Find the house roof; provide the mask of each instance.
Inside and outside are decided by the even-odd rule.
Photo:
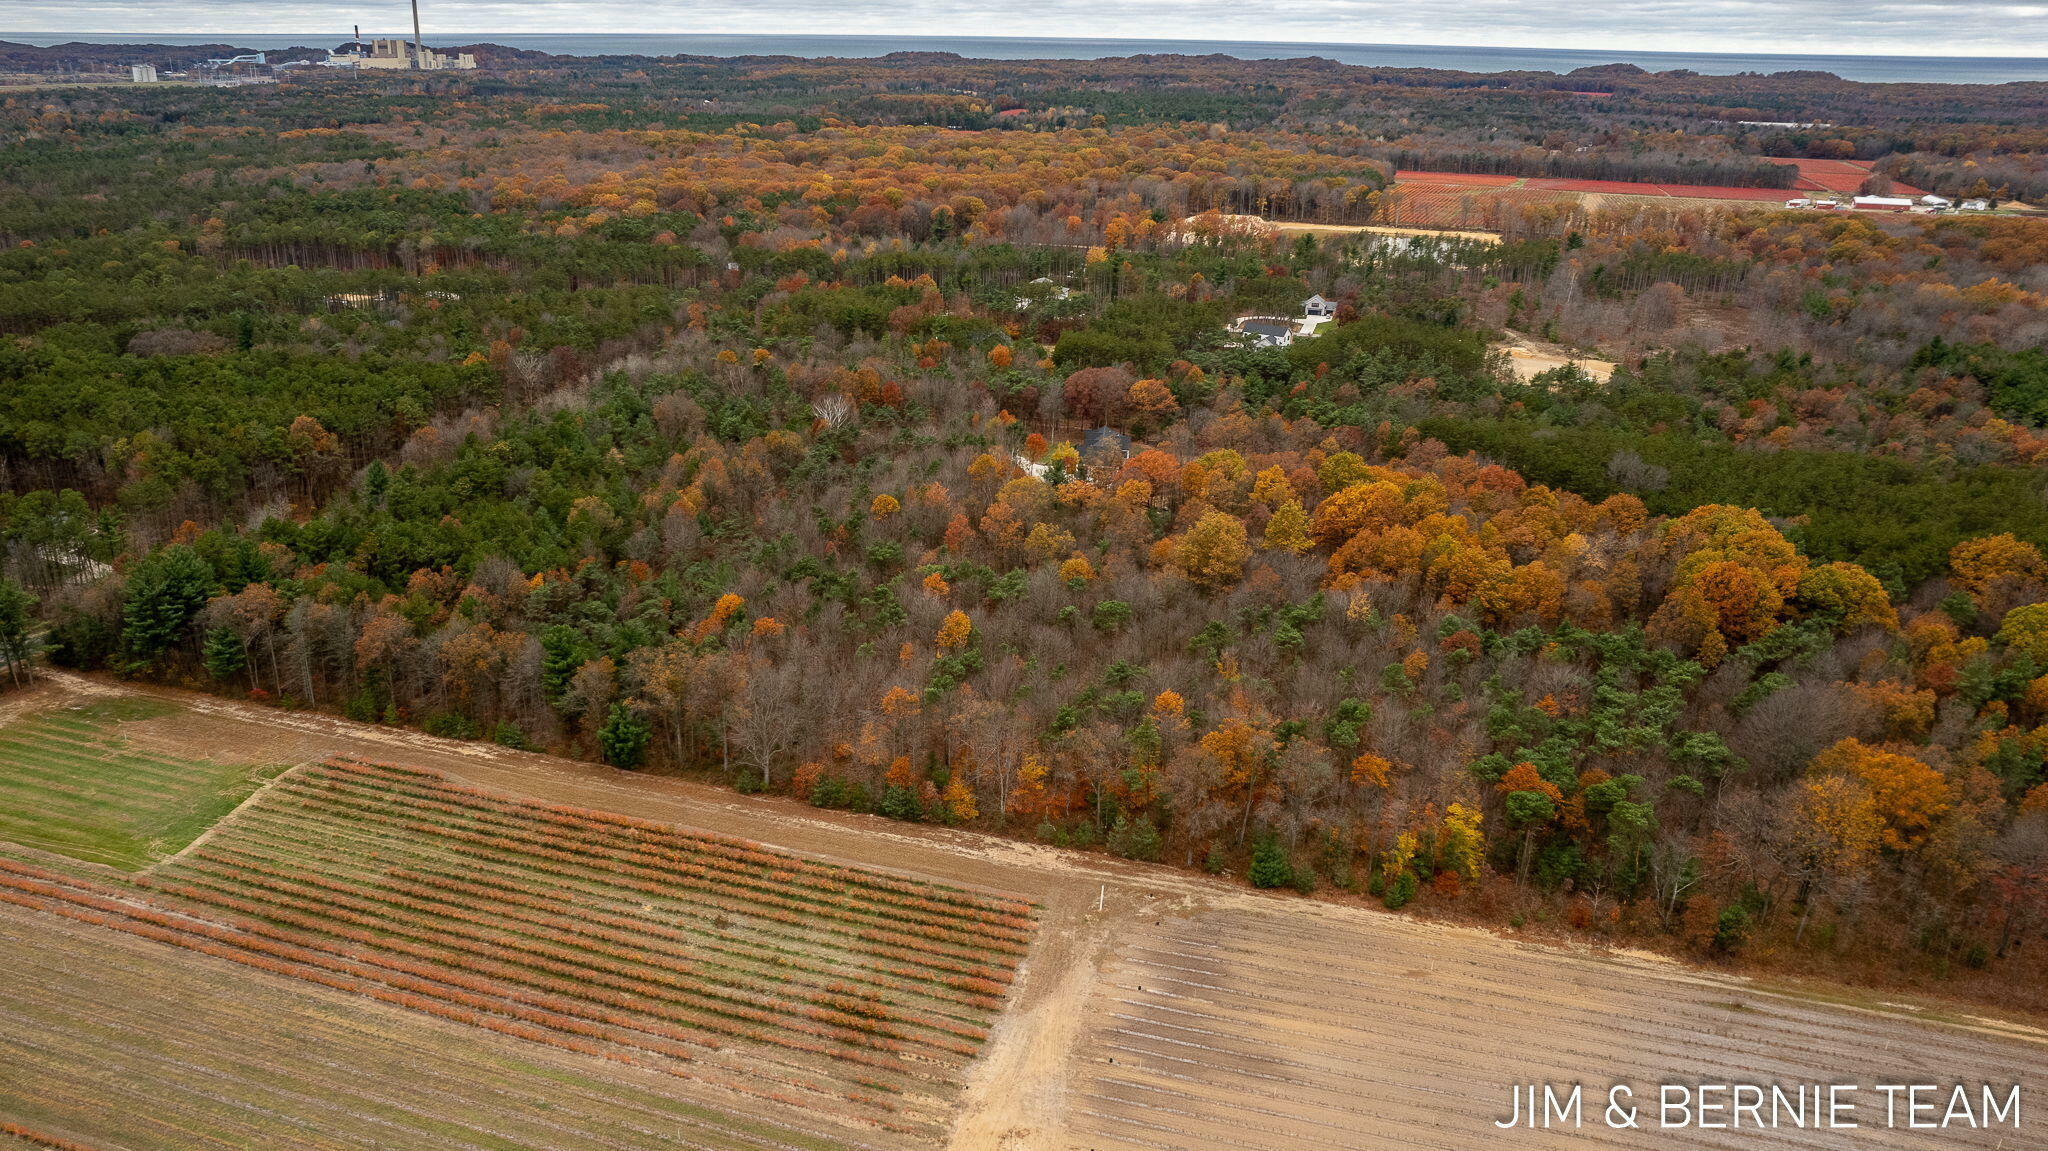
[[[1084,456],[1106,447],[1125,452],[1130,450],[1132,441],[1129,435],[1116,429],[1104,426],[1091,429],[1083,434],[1081,449]]]
[[[1289,335],[1294,331],[1292,323],[1276,320],[1248,319],[1240,322],[1238,326],[1241,331],[1248,334],[1263,335],[1279,337]]]

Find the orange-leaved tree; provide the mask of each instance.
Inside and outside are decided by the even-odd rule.
[[[1852,778],[1861,782],[1868,790],[1873,809],[1880,823],[1877,838],[1879,846],[1895,852],[1909,852],[1924,844],[1937,821],[1955,804],[1954,788],[1938,769],[1915,757],[1848,738],[1817,754],[1810,769],[1814,775]]]

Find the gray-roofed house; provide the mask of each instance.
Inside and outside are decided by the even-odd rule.
[[[1132,439],[1127,433],[1103,425],[1086,431],[1083,436],[1080,453],[1084,461],[1096,456],[1100,452],[1114,453],[1125,459],[1130,458],[1132,450]]]

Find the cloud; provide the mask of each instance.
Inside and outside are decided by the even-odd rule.
[[[2048,27],[2041,3],[1963,3],[1952,0],[1805,0],[1797,4],[1759,0],[1651,0],[1623,5],[1569,5],[1550,0],[1467,0],[1435,6],[1392,0],[1317,0],[1313,4],[1252,6],[1221,0],[1132,0],[1112,6],[1089,0],[977,3],[972,0],[914,0],[882,7],[850,0],[735,0],[719,5],[661,5],[613,0],[422,0],[422,17],[430,35],[445,40],[515,39],[522,33],[994,36],[1229,40],[1337,44],[1410,44],[1574,48],[1600,50],[1926,55],[2048,56]],[[4,20],[17,33],[173,33],[231,40],[237,36],[297,34],[320,44],[346,33],[352,21],[379,32],[410,30],[409,6],[402,0],[355,0],[348,4],[302,0],[187,0],[179,5],[133,0],[4,0]]]

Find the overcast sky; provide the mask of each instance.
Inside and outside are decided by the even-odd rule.
[[[427,33],[473,40],[511,32],[833,34],[1113,37],[1381,44],[1395,43],[1643,50],[1860,54],[2048,56],[2048,1],[1964,3],[1951,0],[1636,0],[1624,3],[1575,3],[1570,0],[1334,0],[1257,4],[1204,0],[916,0],[881,7],[862,0],[727,0],[721,3],[666,4],[605,0],[421,0]],[[0,32],[150,32],[207,35],[302,33],[322,44],[359,21],[367,32],[403,29],[411,23],[406,0],[0,0]]]

